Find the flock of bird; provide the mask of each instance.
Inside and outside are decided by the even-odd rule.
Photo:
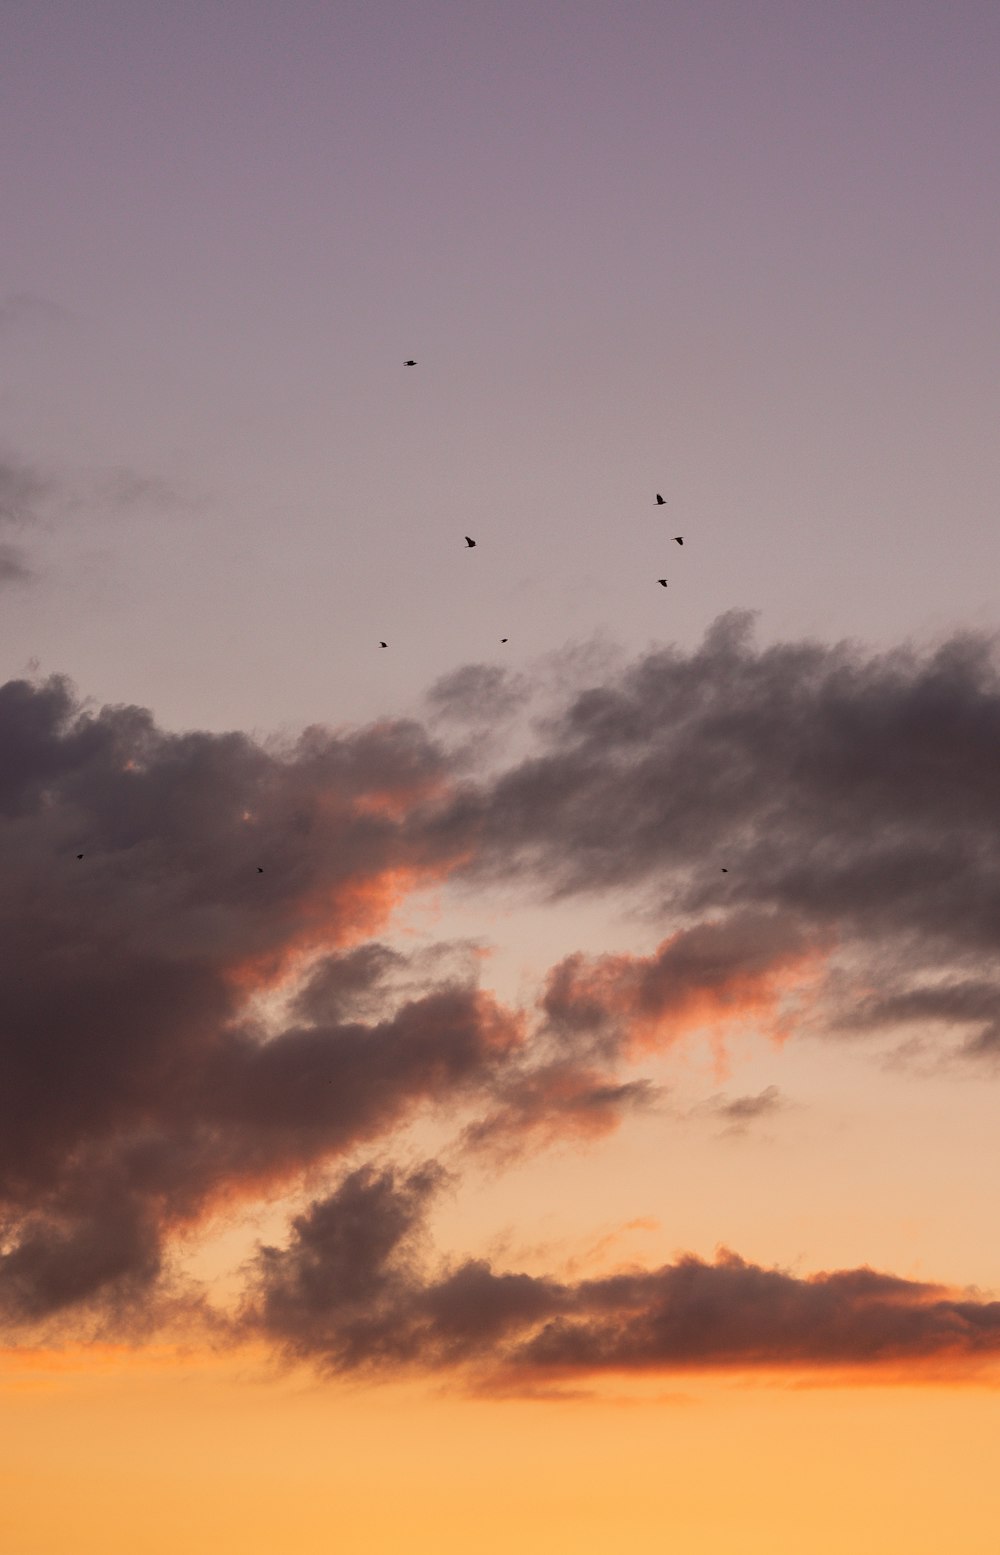
[[[466,534],[465,539],[466,547],[470,549],[475,548],[477,542]],[[656,505],[665,505],[666,500],[660,493],[656,493]],[[414,367],[419,364],[413,359],[409,359],[404,362],[405,367]],[[668,581],[665,577],[657,580],[659,584],[665,588],[668,586]],[[673,539],[679,545],[683,545],[685,539],[681,536],[677,536]],[[379,646],[384,649],[388,647],[388,643],[380,639]],[[500,640],[502,644],[507,643],[509,639],[505,637]]]
[[[476,540],[466,535],[464,538],[467,549],[474,549],[477,544]],[[656,506],[665,505],[666,500],[660,493],[656,493]],[[419,364],[413,359],[409,359],[403,365],[407,367],[414,367]],[[675,536],[673,538],[677,544],[682,546],[684,542],[684,536]],[[669,581],[665,578],[659,578],[658,583],[666,589]],[[388,647],[388,642],[380,640],[379,646],[384,649]],[[504,645],[510,640],[504,636],[500,641]],[[78,860],[82,860],[85,856],[81,853],[76,856]],[[263,874],[263,867],[258,865],[257,872]],[[723,873],[729,872],[724,868]]]

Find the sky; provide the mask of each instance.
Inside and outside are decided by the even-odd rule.
[[[1000,1036],[998,345],[1000,14],[991,4],[506,0],[152,4],[13,0],[0,17],[0,870],[0,1534],[10,1555],[173,1555],[179,1551],[656,1551],[996,1555],[1000,1260],[993,1238]]]

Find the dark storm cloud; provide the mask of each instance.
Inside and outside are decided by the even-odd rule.
[[[286,1248],[264,1247],[257,1256],[243,1318],[248,1332],[265,1335],[286,1354],[335,1372],[408,1366],[427,1371],[460,1366],[479,1388],[533,1388],[541,1380],[623,1371],[646,1373],[690,1370],[906,1366],[934,1360],[960,1375],[963,1365],[1000,1356],[1000,1305],[863,1268],[802,1277],[753,1265],[726,1251],[710,1264],[689,1255],[659,1268],[569,1283],[520,1273],[496,1272],[488,1262],[472,1259],[430,1275],[421,1259],[421,1222],[443,1179],[436,1165],[409,1175],[363,1167],[295,1220]]]
[[[154,1278],[162,1266],[164,1237],[221,1198],[260,1186],[391,1128],[416,1106],[482,1087],[519,1039],[508,1017],[467,979],[423,967],[417,992],[393,987],[402,957],[374,945],[328,953],[378,926],[393,902],[415,883],[436,878],[444,865],[410,826],[409,810],[444,774],[441,754],[414,725],[386,725],[341,738],[313,728],[286,752],[267,752],[242,735],[164,734],[136,707],[81,711],[65,681],[11,682],[0,689],[0,928],[6,969],[0,984],[0,1310],[30,1317]],[[247,997],[316,952],[327,952],[312,968],[284,1025],[266,1031],[248,1015]]]

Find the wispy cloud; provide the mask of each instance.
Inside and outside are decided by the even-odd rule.
[[[42,505],[52,492],[52,483],[42,472],[30,465],[8,456],[0,459],[0,529],[25,530],[36,524],[41,516]],[[4,539],[0,544],[0,587],[31,581],[36,575],[22,547]]]
[[[729,1098],[722,1094],[711,1097],[694,1109],[694,1116],[709,1114],[724,1123],[723,1133],[729,1136],[746,1133],[752,1124],[786,1109],[791,1105],[775,1085],[770,1085],[755,1095],[748,1095]]]

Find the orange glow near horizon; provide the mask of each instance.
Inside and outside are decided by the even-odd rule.
[[[600,1555],[617,1547],[641,1555],[682,1547],[706,1555],[797,1555],[805,1546],[819,1555],[941,1555],[994,1555],[999,1504],[992,1459],[1000,1399],[988,1390],[869,1388],[762,1387],[752,1379],[707,1382],[692,1378],[644,1399],[612,1386],[591,1398],[477,1400],[401,1385],[366,1391],[279,1374],[230,1357],[220,1365],[180,1363],[130,1372],[112,1365],[54,1373],[45,1389],[20,1389],[2,1380],[0,1541],[15,1555],[183,1555],[238,1548],[242,1555],[329,1555],[330,1549],[414,1555],[510,1555]]]

